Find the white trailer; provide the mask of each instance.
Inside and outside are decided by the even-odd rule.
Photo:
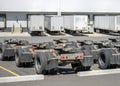
[[[110,32],[108,31],[116,32],[120,31],[120,16],[94,16],[94,29],[95,27],[96,31],[101,32],[99,31],[103,31],[106,32],[104,31]]]
[[[46,30],[50,31],[51,32],[64,32],[64,26],[63,17],[61,16],[45,16],[45,26]]]
[[[86,15],[74,15],[70,16],[64,16],[64,26],[66,30],[72,32],[76,32],[89,31],[88,28],[88,16]]]
[[[28,18],[28,26],[29,32],[30,34],[34,33],[41,34],[44,30],[44,24],[45,20],[44,22],[44,16],[42,15],[29,15]]]

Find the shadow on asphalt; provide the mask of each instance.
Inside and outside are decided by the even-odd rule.
[[[32,33],[30,35],[34,37],[39,36],[46,36],[44,33],[40,34],[36,34]]]
[[[64,36],[66,34],[62,33],[57,32],[59,33],[47,32],[49,34],[53,36],[62,36],[63,35]]]
[[[47,74],[48,76],[55,75],[61,75],[62,73],[62,75],[75,74],[78,72],[82,72],[84,71],[79,71],[75,72],[72,68],[58,68],[57,73],[56,72],[54,73],[55,72],[50,72]],[[91,71],[90,69],[89,71]]]

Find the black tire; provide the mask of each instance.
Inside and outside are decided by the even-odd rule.
[[[2,53],[0,53],[0,60],[3,61],[4,61],[4,59]]]
[[[42,56],[43,55],[38,55],[37,57],[36,55],[34,62],[35,60],[35,69],[37,74],[47,74],[47,70],[45,70],[45,67],[47,63],[47,61],[46,57]]]
[[[58,69],[56,68],[52,69],[49,71],[49,74],[54,75],[56,75],[58,71]]]
[[[73,70],[77,73],[79,71],[83,70],[83,68],[80,68],[79,64],[80,65],[79,63],[72,63],[71,65]],[[78,69],[79,69],[79,70],[78,71]]]
[[[86,67],[82,65],[81,65],[76,68],[76,72],[81,71],[89,71],[91,67],[92,66],[86,66]]]
[[[2,50],[0,48],[0,60],[3,61],[5,60],[3,56]]]
[[[10,62],[11,61],[14,61],[15,60],[15,56],[11,56],[13,57],[9,57]]]
[[[110,51],[111,50],[107,50],[103,49],[105,50],[101,50],[99,54],[98,62],[99,68],[103,69],[107,69],[110,68],[110,58],[112,55]]]
[[[79,63],[72,63],[71,65],[73,70],[76,71],[78,64]]]
[[[22,65],[22,64],[18,55],[17,53],[15,56],[15,62],[17,67],[21,67]]]

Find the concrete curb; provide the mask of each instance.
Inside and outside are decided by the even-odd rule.
[[[27,75],[25,76],[18,76],[4,77],[0,77],[0,83],[7,83],[16,82],[29,81],[42,80],[44,80],[44,75]]]

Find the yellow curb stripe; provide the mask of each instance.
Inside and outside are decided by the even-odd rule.
[[[2,69],[15,76],[20,76],[20,75],[12,71],[1,66],[0,65],[0,69]]]

